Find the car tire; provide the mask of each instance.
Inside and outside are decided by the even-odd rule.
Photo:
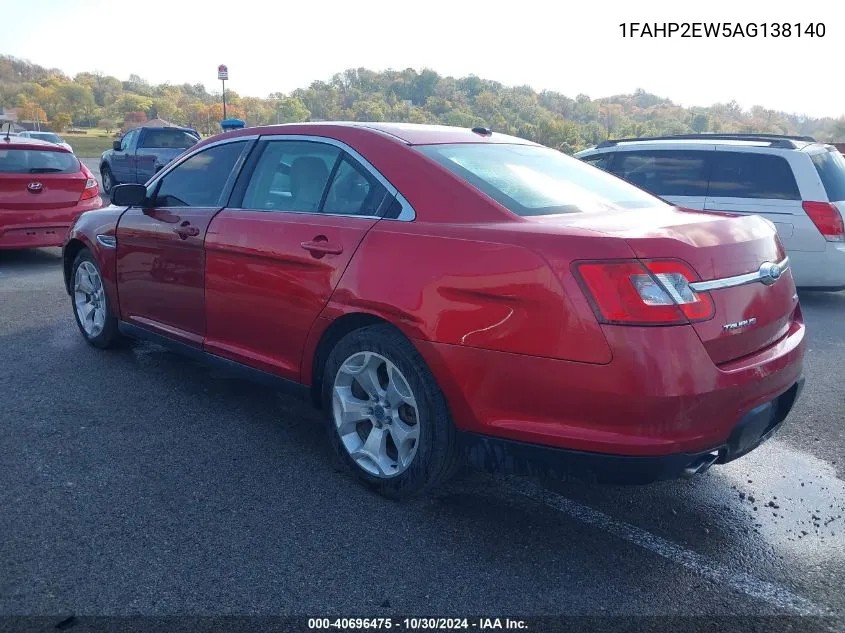
[[[324,368],[321,397],[329,438],[336,453],[357,479],[380,494],[393,499],[407,498],[443,484],[454,475],[460,464],[456,430],[450,416],[445,398],[426,363],[408,339],[392,326],[385,324],[365,327],[352,332],[339,341],[329,355]],[[381,459],[372,459],[378,452],[369,448],[382,445],[384,449]],[[373,375],[381,392],[373,395]],[[356,422],[359,412],[363,417]]]
[[[103,187],[103,192],[110,196],[111,192],[115,185],[119,184],[115,179],[109,167],[103,165],[100,169],[101,176]]]
[[[101,270],[92,253],[87,249],[82,249],[75,258],[70,279],[71,302],[75,321],[83,336],[90,345],[103,349],[119,346],[127,340],[119,332],[117,319],[112,309],[104,288]]]

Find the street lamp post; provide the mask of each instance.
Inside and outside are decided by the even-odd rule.
[[[225,90],[225,82],[228,78],[228,69],[226,65],[222,64],[218,66],[218,79],[222,81],[222,90],[223,112],[223,120],[227,119],[226,97]]]

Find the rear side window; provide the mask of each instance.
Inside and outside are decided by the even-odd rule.
[[[7,148],[0,148],[0,173],[74,173],[80,170],[79,161],[70,153],[57,151]]]
[[[582,161],[542,146],[525,145],[468,143],[419,146],[416,148],[517,215],[532,216],[665,206],[664,202],[608,173],[593,168]]]
[[[797,184],[788,161],[780,156],[746,152],[728,152],[716,151],[713,158],[714,162],[711,175],[708,193],[709,197],[726,197],[795,200],[801,199]]]
[[[179,164],[151,186],[156,189],[154,207],[215,207],[219,205],[223,190],[246,144],[246,141],[236,141],[215,146],[197,153]]]
[[[629,182],[661,196],[705,196],[707,192],[708,166],[707,158],[715,152],[670,150],[656,151],[624,151],[618,152],[612,171]]]
[[[829,152],[818,153],[811,156],[814,165],[818,173],[827,194],[829,201],[845,201],[845,158],[840,152]]]
[[[314,213],[319,212],[329,180],[341,155],[341,149],[324,143],[308,141],[282,141],[272,140],[267,143],[256,165],[245,191],[242,208],[258,210]]]
[[[191,147],[197,143],[198,139],[191,134],[182,130],[162,128],[164,129],[157,129],[147,128],[142,134],[140,143],[140,147],[145,148],[159,148],[186,149]]]
[[[592,155],[581,158],[582,161],[586,163],[604,170],[608,170],[611,162],[614,155],[612,151],[607,153]]]

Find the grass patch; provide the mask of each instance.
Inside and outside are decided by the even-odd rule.
[[[104,152],[112,148],[112,143],[114,139],[111,135],[107,135],[103,132],[96,134],[89,133],[85,135],[69,134],[64,136],[64,140],[71,145],[76,155],[81,158],[91,158],[98,157]]]

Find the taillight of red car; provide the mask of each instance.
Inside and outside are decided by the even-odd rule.
[[[805,201],[802,205],[803,209],[814,224],[827,241],[836,242],[845,242],[845,223],[840,212],[835,205],[828,202],[821,202]]]
[[[676,325],[709,320],[715,313],[714,303],[709,293],[696,293],[688,285],[700,279],[689,265],[679,260],[628,260],[624,261],[584,262],[575,264],[575,271],[599,321],[608,324],[639,325]]]
[[[87,178],[84,189],[80,197],[80,201],[88,200],[97,197],[99,194],[99,187],[98,182],[91,171],[82,163],[80,162],[81,171]]]

